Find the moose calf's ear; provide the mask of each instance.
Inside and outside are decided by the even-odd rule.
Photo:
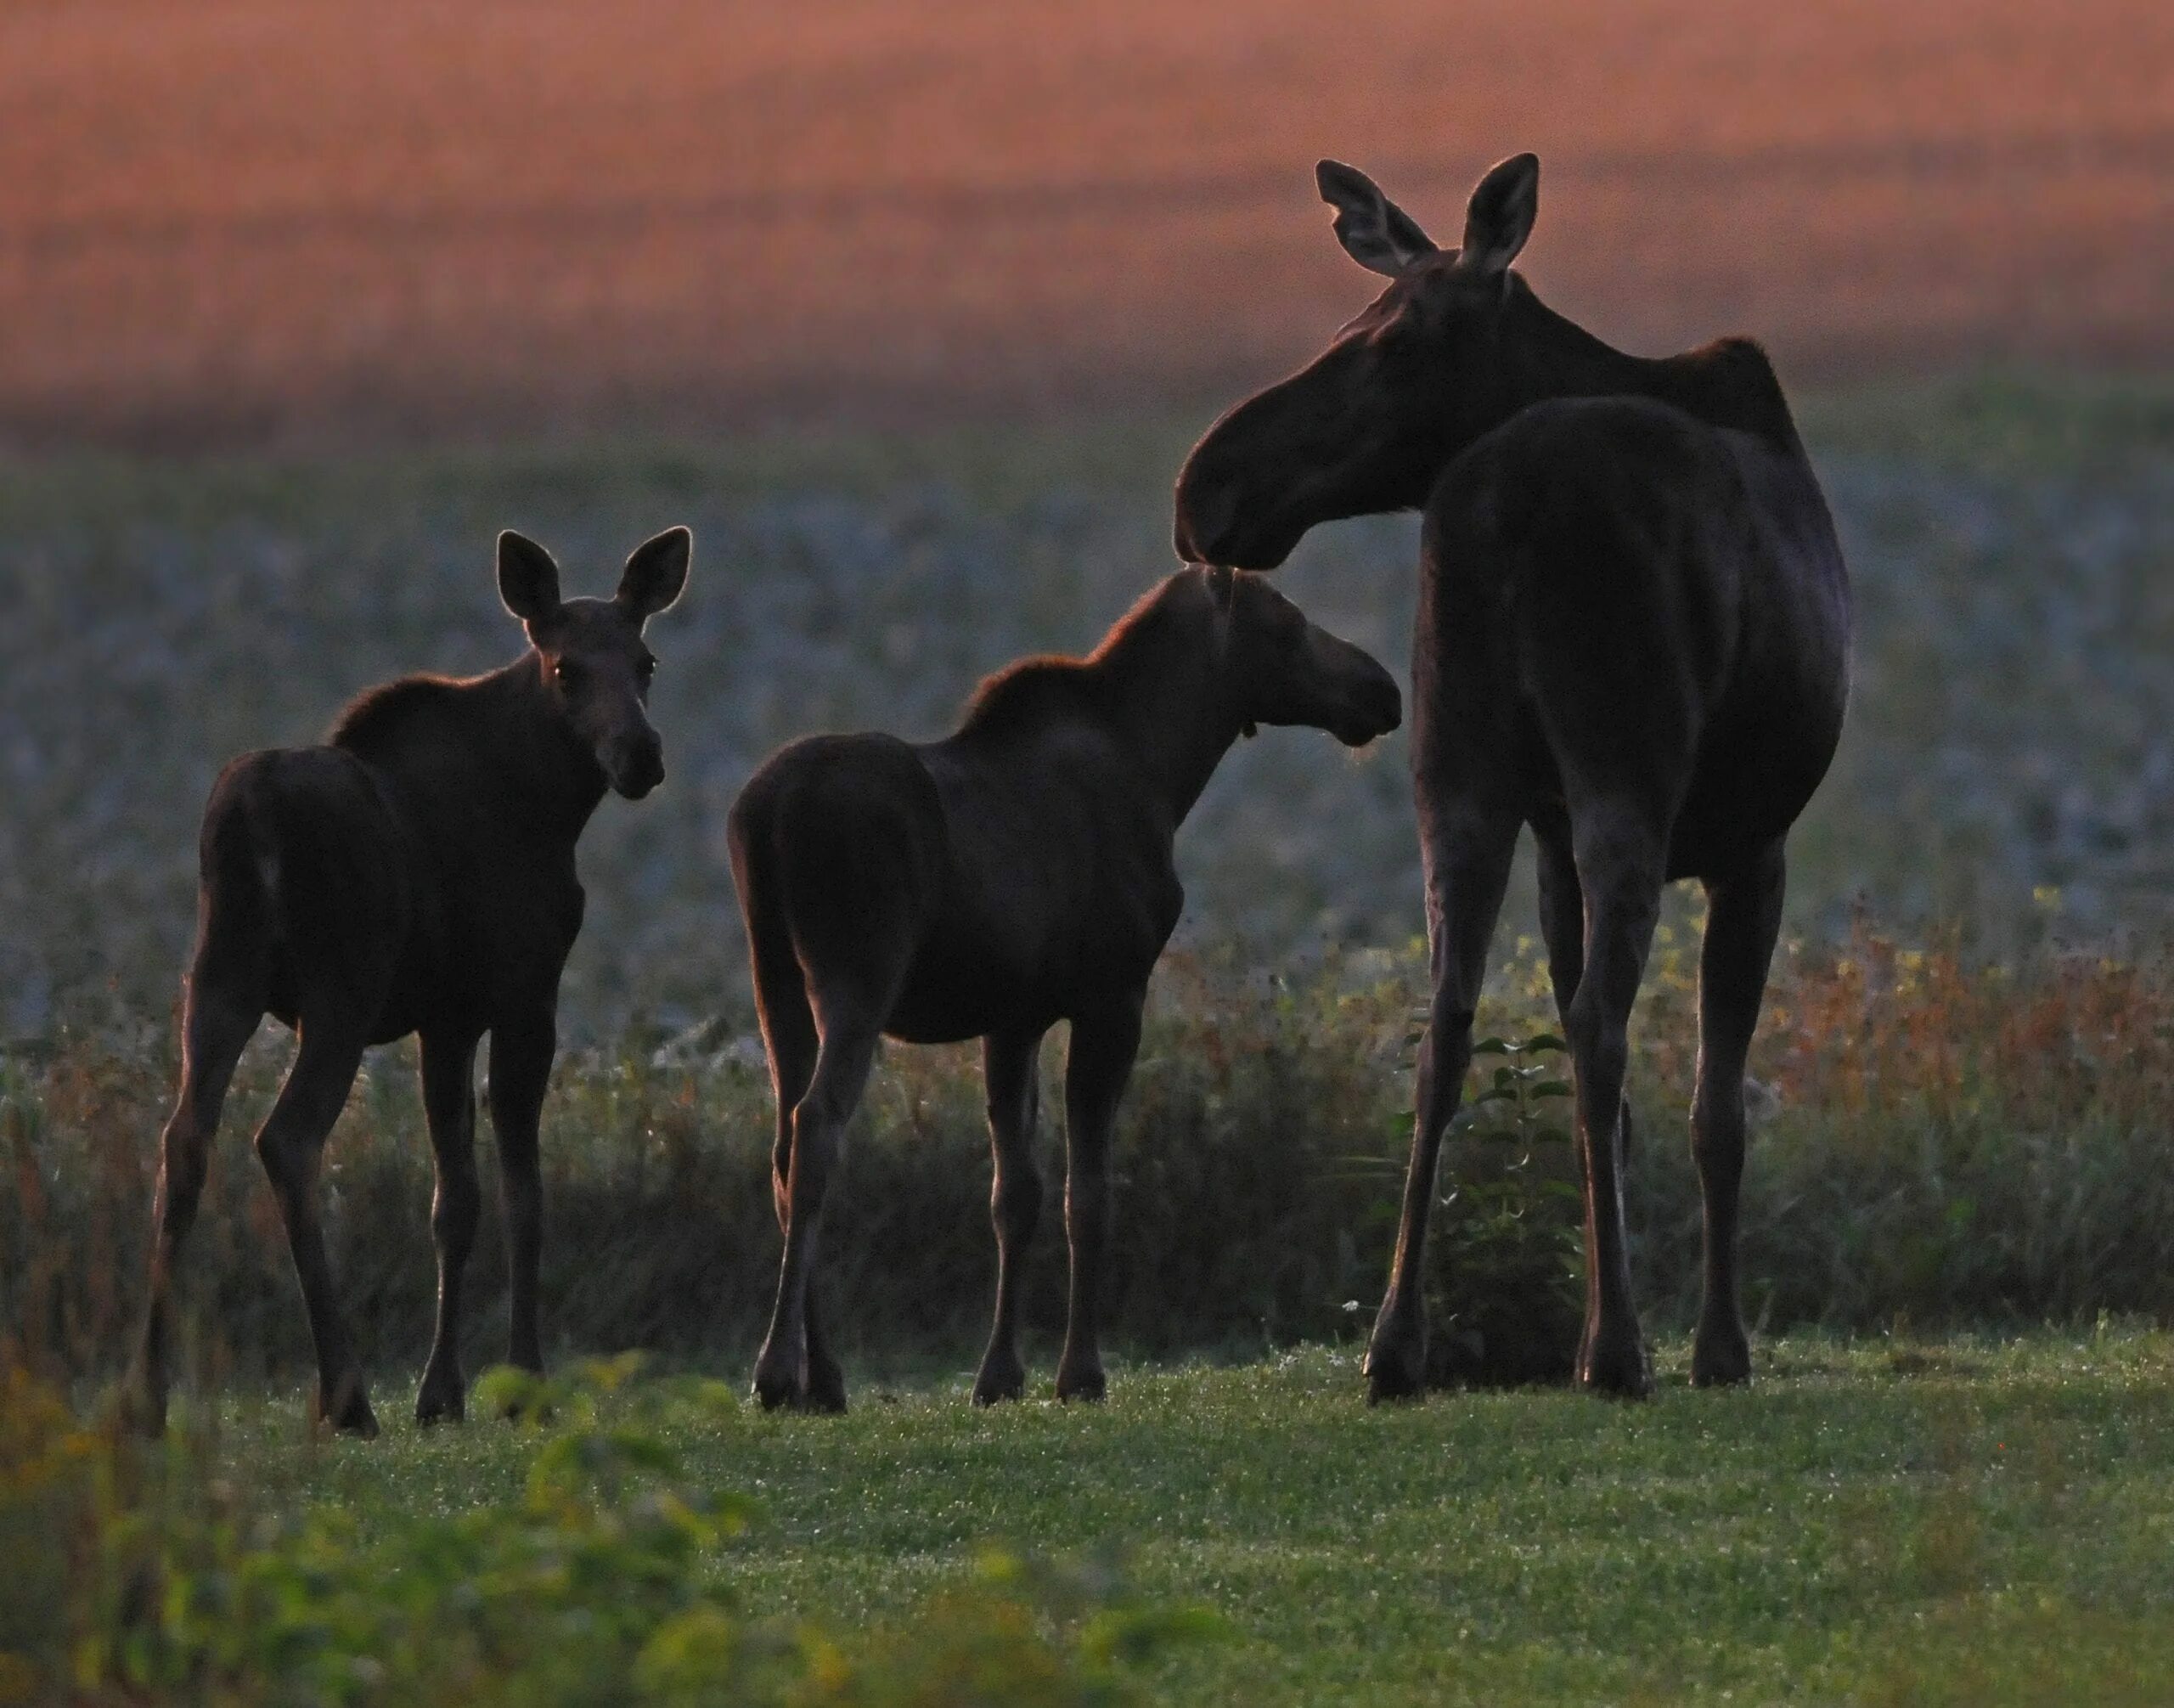
[[[1539,160],[1530,152],[1517,155],[1492,167],[1478,183],[1469,201],[1460,265],[1480,273],[1500,273],[1507,268],[1528,240],[1536,217]]]
[[[1336,211],[1333,232],[1348,254],[1363,268],[1394,278],[1412,262],[1437,250],[1416,223],[1389,200],[1366,174],[1339,161],[1324,159],[1316,165],[1316,183],[1321,199]]]
[[[502,600],[511,613],[532,626],[549,621],[560,608],[560,578],[556,564],[546,549],[510,528],[501,533],[497,542],[497,578]]]
[[[679,599],[687,580],[691,558],[692,537],[690,529],[682,526],[667,530],[636,548],[628,559],[615,599],[621,608],[639,623],[668,608]]]

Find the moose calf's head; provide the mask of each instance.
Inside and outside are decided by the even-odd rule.
[[[628,799],[640,799],[664,778],[661,740],[647,715],[646,701],[656,661],[642,638],[646,619],[672,606],[684,589],[691,561],[691,531],[678,526],[651,538],[631,553],[613,598],[561,600],[558,566],[544,548],[510,529],[499,534],[496,569],[501,597],[510,612],[521,619],[538,657],[545,691],[578,743],[593,756],[611,789]]]
[[[1462,247],[1443,251],[1364,173],[1334,161],[1321,161],[1315,173],[1321,198],[1335,210],[1334,234],[1349,256],[1391,282],[1305,369],[1235,407],[1214,424],[1188,459],[1177,481],[1174,543],[1186,561],[1262,570],[1279,567],[1309,527],[1325,521],[1421,506],[1442,465],[1467,443],[1514,411],[1521,387],[1517,366],[1533,354],[1538,305],[1511,268],[1536,218],[1538,160],[1529,153],[1504,161],[1484,175],[1470,198]]]
[[[1242,724],[1300,725],[1324,730],[1348,747],[1360,747],[1398,728],[1401,716],[1401,694],[1392,675],[1365,650],[1311,622],[1293,602],[1259,575],[1212,568],[1198,571],[1226,626],[1223,653],[1230,692]]]

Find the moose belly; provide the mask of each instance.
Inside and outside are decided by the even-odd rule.
[[[1084,1001],[1115,990],[1135,990],[1146,984],[1168,932],[1153,938],[1135,922],[1105,914],[1102,929],[1068,932],[1029,942],[998,933],[929,941],[915,956],[884,1028],[887,1035],[913,1043],[954,1042],[1005,1032],[1039,1032],[1073,1013]]]

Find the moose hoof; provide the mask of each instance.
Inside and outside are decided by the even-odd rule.
[[[165,1393],[139,1381],[123,1390],[118,1406],[118,1421],[124,1430],[144,1438],[155,1440],[163,1435],[166,1421],[167,1402]]]
[[[758,1360],[753,1378],[753,1393],[766,1411],[797,1404],[807,1390],[807,1374],[803,1362],[774,1354],[767,1344]]]
[[[1107,1386],[1105,1373],[1098,1366],[1079,1370],[1060,1370],[1056,1384],[1056,1397],[1062,1401],[1100,1402],[1106,1398]]]
[[[811,1367],[808,1384],[797,1401],[800,1407],[808,1412],[834,1415],[845,1413],[848,1407],[842,1370],[834,1363]]]
[[[1738,1386],[1747,1384],[1751,1381],[1751,1361],[1748,1341],[1740,1325],[1711,1333],[1702,1330],[1694,1339],[1691,1379],[1696,1387]]]
[[[1017,1401],[1022,1398],[1024,1389],[1024,1370],[1015,1360],[1008,1364],[985,1361],[979,1372],[972,1392],[972,1402],[977,1406],[988,1406],[1004,1401]]]
[[[458,1382],[447,1383],[433,1380],[427,1375],[418,1392],[414,1414],[417,1424],[426,1427],[442,1422],[461,1423],[465,1421],[465,1392]]]
[[[317,1414],[319,1423],[335,1432],[363,1440],[374,1440],[380,1435],[380,1426],[365,1394],[357,1386],[348,1389],[343,1396],[329,1401],[320,1398]]]
[[[1416,1400],[1424,1391],[1424,1344],[1418,1337],[1378,1337],[1367,1355],[1363,1369],[1368,1384],[1368,1404]]]
[[[1649,1362],[1642,1342],[1635,1337],[1619,1339],[1595,1335],[1579,1367],[1579,1384],[1587,1390],[1606,1397],[1639,1401],[1651,1396],[1654,1385]]]

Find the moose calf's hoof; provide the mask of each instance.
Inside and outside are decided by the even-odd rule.
[[[1392,1339],[1381,1341],[1369,1350],[1363,1369],[1368,1382],[1369,1405],[1417,1399],[1424,1391],[1424,1344]]]
[[[1057,1378],[1056,1394],[1059,1401],[1067,1402],[1074,1401],[1099,1402],[1106,1399],[1107,1380],[1102,1369],[1095,1367],[1075,1372],[1061,1370]]]
[[[415,1419],[419,1425],[428,1426],[442,1422],[463,1423],[465,1419],[465,1393],[459,1386],[436,1384],[426,1378],[419,1391],[415,1408]]]
[[[328,1405],[320,1401],[318,1416],[320,1423],[335,1432],[364,1440],[375,1440],[380,1434],[380,1426],[365,1395],[355,1390],[344,1401]]]
[[[972,1402],[980,1406],[1021,1400],[1024,1390],[1024,1369],[1016,1359],[1006,1360],[986,1357],[978,1373],[972,1393]]]
[[[123,1390],[118,1405],[118,1422],[127,1432],[154,1440],[164,1435],[167,1406],[166,1395],[139,1383]]]

